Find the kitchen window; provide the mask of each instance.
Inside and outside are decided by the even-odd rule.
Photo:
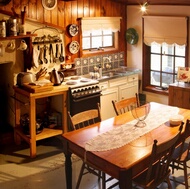
[[[186,63],[186,48],[184,44],[184,46],[172,45],[172,46],[165,44],[166,45],[152,44],[150,47],[148,46],[145,48],[149,49],[150,58],[147,58],[146,65],[147,65],[147,69],[149,69],[150,79],[150,85],[156,88],[157,89],[162,89],[164,90],[168,88],[168,85],[173,83],[177,81],[176,79],[177,75],[178,67],[184,67],[186,66],[185,61]]]
[[[143,28],[144,36],[143,41],[144,39],[143,48],[143,90],[153,92],[164,94],[166,94],[169,92],[167,90],[170,84],[177,82],[177,75],[178,67],[183,67],[187,66],[187,17],[174,17],[152,16],[143,16]]]
[[[114,42],[114,33],[110,30],[95,30],[93,31],[84,31],[82,34],[82,45],[83,50],[93,51],[103,50],[106,48],[113,48],[115,43]]]
[[[102,54],[118,50],[119,37],[120,25],[120,17],[83,17],[85,18],[81,18],[81,30],[82,32],[81,39],[80,43],[82,47],[80,51],[81,56],[85,56],[98,54]]]

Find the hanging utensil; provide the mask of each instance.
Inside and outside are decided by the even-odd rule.
[[[56,53],[55,54],[56,62],[57,60],[59,57],[58,58],[59,50],[59,44],[56,44]]]
[[[61,42],[61,50],[60,57],[59,58],[60,62],[64,62],[63,50],[63,46]]]
[[[39,64],[43,64],[42,58],[43,56],[43,48],[40,48],[39,59],[38,58]]]
[[[53,45],[52,46],[52,51],[53,63],[56,63],[56,54],[54,57]]]
[[[53,48],[51,43],[50,42],[49,52],[49,56],[50,64],[52,61],[52,48]]]
[[[47,65],[48,61],[48,59],[46,57],[47,46],[45,44],[44,46],[44,61]]]

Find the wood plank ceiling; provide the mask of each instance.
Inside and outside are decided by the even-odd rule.
[[[153,5],[190,5],[190,0],[110,0],[112,1],[120,3],[127,5],[135,5],[142,4],[146,2],[148,2],[148,4]]]

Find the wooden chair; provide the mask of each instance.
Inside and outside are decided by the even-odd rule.
[[[178,183],[185,185],[185,188],[187,189],[189,188],[188,183],[188,178],[189,178],[187,173],[187,169],[190,168],[190,167],[187,166],[187,161],[189,161],[190,159],[190,138],[189,140],[190,134],[190,120],[187,120],[186,123],[185,129],[183,134],[180,138],[179,144],[176,148],[172,157],[172,163],[171,165],[172,169],[172,173],[174,173],[174,170],[177,169],[182,169],[184,172],[184,182],[180,182],[179,180],[176,180],[176,178],[170,180],[173,180]]]
[[[113,106],[117,116],[118,115],[119,115],[131,110],[131,108],[135,106],[136,107],[140,106],[138,95],[136,92],[135,97],[132,97],[127,99],[123,99],[117,102],[118,101],[112,101]]]
[[[94,123],[100,122],[101,120],[100,106],[98,102],[97,107],[97,109],[93,109],[81,112],[72,116],[71,116],[69,111],[68,114],[68,115],[70,122],[72,130],[76,130],[90,125]],[[100,172],[102,171],[95,170],[97,169],[88,164],[83,161],[83,162],[79,175],[76,187],[76,189],[78,189],[80,185],[82,178],[82,176],[88,173],[91,173],[97,176],[98,176],[99,179],[102,178],[102,188],[105,189],[105,173]]]
[[[179,132],[173,138],[168,140],[165,142],[158,144],[157,145],[158,141],[154,139],[154,143],[152,147],[152,152],[149,160],[150,164],[148,168],[143,171],[133,178],[134,185],[135,184],[143,188],[149,189],[153,189],[155,188],[162,183],[162,182],[167,181],[168,187],[169,189],[173,189],[172,188],[169,177],[170,175],[170,171],[169,166],[171,162],[172,158],[172,155],[176,146],[176,142],[177,142],[180,136],[182,128],[183,128],[183,122],[180,127]]]

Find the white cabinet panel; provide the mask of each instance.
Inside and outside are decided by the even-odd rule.
[[[134,81],[134,82],[127,83],[126,85],[119,86],[119,100],[126,98],[130,98],[135,96],[135,93],[138,93],[138,81]]]
[[[118,100],[118,88],[109,88],[111,89],[107,89],[102,91],[101,102],[101,112],[102,120],[104,120],[115,116],[116,115],[112,104],[112,100]]]
[[[99,84],[102,91],[101,102],[101,108],[102,120],[104,120],[115,116],[116,115],[112,104],[112,100],[120,101],[122,98],[129,98],[135,96],[135,93],[138,93],[138,74],[134,74],[134,75],[127,76],[119,78],[109,80],[104,82],[100,82],[100,84]]]

